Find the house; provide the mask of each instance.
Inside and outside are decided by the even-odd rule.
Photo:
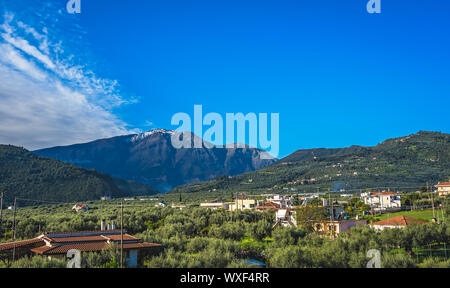
[[[75,204],[72,208],[73,211],[74,209],[77,213],[81,211],[83,211],[81,212],[88,211],[89,209],[89,208],[87,204],[77,204],[79,203]]]
[[[392,228],[403,228],[409,225],[414,224],[418,224],[422,225],[427,223],[426,221],[420,220],[405,216],[398,216],[394,217],[379,221],[372,224],[373,225],[370,226],[376,230],[382,230]]]
[[[297,227],[296,213],[295,210],[291,209],[277,209],[275,217],[275,223],[273,227],[274,228],[275,228],[279,226],[290,227]]]
[[[447,197],[445,196],[450,195],[450,182],[440,182],[434,187],[438,188],[438,195],[441,197]]]
[[[233,210],[231,211],[240,210],[244,210],[255,209],[258,205],[257,206],[258,202],[254,199],[246,199],[240,198],[235,201],[236,202],[229,203],[228,209],[226,210]]]
[[[104,201],[111,200],[111,196],[103,196],[102,198],[101,196],[101,201]]]
[[[293,208],[292,202],[293,204],[293,198],[289,196],[281,195],[275,194],[277,195],[274,195],[270,198],[266,198],[267,202],[273,203],[279,205],[280,208]]]
[[[321,221],[318,221],[313,224],[313,227],[315,231],[325,235],[329,234],[331,238],[335,238],[340,233],[349,231],[352,228],[356,226],[364,225],[368,224],[366,220],[325,220]]]
[[[370,192],[362,193],[361,196],[362,201],[367,205],[369,205],[373,210],[378,211],[384,211],[388,210],[393,211],[401,209],[401,197],[393,192],[387,191],[382,192]]]
[[[0,244],[0,255],[11,257],[12,253],[17,258],[26,256],[39,255],[50,258],[66,258],[68,251],[75,249],[81,252],[98,252],[115,246],[120,249],[122,236],[120,230],[102,230],[100,231],[64,232],[58,233],[45,233],[35,238],[27,240],[14,242],[10,243]],[[154,250],[162,246],[159,244],[144,242],[140,239],[130,235],[124,230],[123,239],[124,259],[127,267],[136,267],[142,262],[141,255],[146,250]]]

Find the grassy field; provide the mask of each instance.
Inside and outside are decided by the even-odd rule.
[[[405,216],[413,218],[420,220],[427,221],[431,222],[433,217],[433,210],[431,209],[425,209],[427,210],[422,210],[404,211],[393,213],[389,213],[378,216],[376,216],[376,219],[382,220],[397,216]],[[438,212],[440,217],[442,217],[441,211],[437,209],[435,210],[436,216],[437,219],[438,217]]]

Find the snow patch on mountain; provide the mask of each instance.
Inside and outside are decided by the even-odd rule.
[[[133,143],[135,143],[147,138],[153,135],[157,134],[170,135],[174,135],[175,133],[175,131],[163,129],[156,129],[142,133],[134,135],[130,140]]]

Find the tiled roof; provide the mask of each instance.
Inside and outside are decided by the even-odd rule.
[[[112,235],[119,234],[120,236],[121,231],[120,229],[117,229],[113,230],[107,230],[101,231],[103,230],[84,231],[64,232],[55,232],[47,233],[49,232],[44,233],[44,235],[50,238],[54,238],[75,237],[82,237],[93,236],[108,235]],[[124,228],[124,233],[128,232]]]
[[[395,217],[394,217],[383,220],[373,223],[373,225],[382,226],[405,226],[409,225],[413,223],[422,224],[426,224],[427,222],[425,221],[412,218],[405,216],[397,216]]]
[[[437,183],[436,187],[449,186],[450,186],[450,182],[442,182],[438,184]]]
[[[124,234],[124,241],[131,241],[136,240],[134,241],[139,241],[140,239],[135,237],[128,234]],[[107,235],[105,237],[113,241],[121,241],[121,235]]]
[[[162,245],[154,243],[143,242],[139,243],[123,243],[124,249],[131,249],[142,248],[146,248],[161,247]],[[119,246],[120,248],[120,243]]]
[[[94,252],[103,250],[112,246],[106,242],[77,243],[67,244],[58,244],[52,247],[48,246],[44,246],[37,248],[31,250],[31,251],[41,255],[51,255],[66,254],[70,250],[74,249],[78,250],[82,252]],[[124,250],[132,249],[160,247],[160,244],[150,243],[142,242],[144,243],[124,243],[123,246]],[[115,244],[120,247],[119,243]]]
[[[52,243],[62,243],[81,242],[101,242],[109,240],[115,241],[119,241],[121,240],[121,236],[120,234],[118,235],[102,235],[74,237],[58,237],[52,238],[48,237]],[[135,237],[128,234],[124,234],[123,237],[125,242],[126,241],[139,240],[139,239]]]
[[[45,242],[41,239],[37,238],[35,238],[27,240],[12,242],[0,244],[0,251],[4,251],[6,250],[13,249],[15,245],[16,248],[24,247],[24,246],[36,244],[42,242],[43,245],[44,243]]]
[[[32,249],[30,250],[33,252],[43,255],[65,254],[70,250],[74,249],[78,250],[82,252],[89,252],[100,251],[106,248],[106,246],[109,246],[106,241],[104,242],[97,242],[83,243],[63,244],[59,244],[49,247],[51,246],[43,246],[38,248]]]
[[[370,195],[394,195],[395,193],[389,191],[387,192],[370,192]]]
[[[73,232],[47,233],[33,239],[8,243],[0,244],[0,251],[5,251],[15,248],[30,246],[32,252],[43,255],[50,255],[65,254],[70,250],[75,249],[84,252],[91,252],[100,251],[109,247],[113,244],[120,246],[121,238],[120,230],[108,230],[106,231],[95,231]],[[124,249],[138,249],[154,247],[160,247],[160,244],[141,242],[141,239],[135,237],[124,233],[123,237],[124,243],[123,242]],[[43,246],[35,248],[37,243],[41,243]]]

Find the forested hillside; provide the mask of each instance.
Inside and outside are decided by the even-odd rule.
[[[0,187],[4,192],[4,203],[12,203],[14,197],[60,202],[77,201],[93,199],[99,199],[103,196],[120,197],[127,196],[127,193],[119,189],[110,177],[93,170],[85,170],[74,165],[65,163],[55,160],[38,156],[22,148],[4,145],[0,145]]]
[[[422,131],[406,137],[389,139],[373,147],[352,146],[347,148],[337,149],[319,149],[299,150],[285,158],[263,169],[234,177],[220,177],[212,181],[180,186],[171,192],[189,192],[226,191],[287,191],[310,192],[330,189],[334,191],[373,188],[371,187],[400,188],[410,187],[412,189],[425,185],[427,181],[431,184],[450,179],[450,134]]]

